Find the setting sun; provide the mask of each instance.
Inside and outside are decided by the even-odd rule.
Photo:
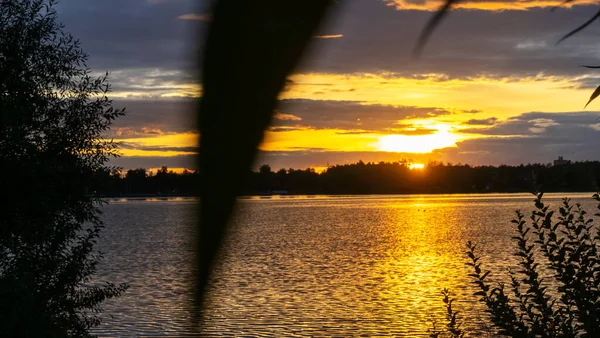
[[[375,144],[376,148],[382,151],[391,152],[418,153],[428,153],[438,149],[450,147],[455,147],[456,143],[459,139],[459,135],[450,132],[450,126],[438,124],[432,127],[438,130],[433,134],[419,135],[387,135],[379,137],[379,142]]]
[[[421,163],[413,163],[409,164],[409,169],[424,169],[425,165]]]

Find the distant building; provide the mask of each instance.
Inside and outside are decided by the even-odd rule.
[[[556,166],[569,164],[572,162],[569,160],[565,160],[564,161],[563,156],[559,156],[557,160],[554,160],[554,166]]]

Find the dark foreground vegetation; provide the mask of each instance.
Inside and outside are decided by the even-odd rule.
[[[2,0],[0,4],[0,161],[2,165],[0,199],[2,203],[0,215],[0,337],[38,338],[91,337],[91,329],[99,325],[103,301],[118,296],[128,288],[128,284],[116,284],[92,279],[102,256],[95,247],[103,225],[99,213],[100,200],[88,197],[84,188],[95,172],[106,170],[105,164],[116,154],[116,143],[101,138],[113,121],[125,112],[121,109],[114,109],[107,95],[110,89],[106,76],[94,77],[86,65],[87,57],[80,48],[79,42],[63,30],[63,26],[58,22],[53,0]]]
[[[541,186],[546,192],[583,192],[596,191],[600,176],[600,161],[578,162],[555,166],[542,164],[531,164],[516,166],[482,166],[456,165],[433,162],[426,165],[424,169],[411,169],[408,161],[389,163],[359,163],[332,166],[320,173],[310,168],[305,170],[283,169],[273,172],[268,165],[261,166],[259,171],[250,173],[250,183],[243,192],[247,195],[278,193],[299,194],[385,194],[452,193],[519,192],[530,192]],[[180,196],[195,195],[199,176],[197,172],[185,172],[177,174],[164,167],[157,172],[149,174],[145,169],[137,169],[120,172],[104,170],[97,172],[87,192],[105,196],[162,195],[176,195]]]
[[[518,265],[508,271],[485,271],[475,244],[467,242],[467,263],[472,269],[471,277],[478,290],[474,295],[486,306],[490,322],[496,329],[495,335],[517,337],[600,337],[600,253],[598,249],[600,242],[600,229],[595,225],[592,217],[578,204],[574,204],[567,198],[557,210],[552,210],[542,200],[543,193],[538,193],[534,202],[535,208],[527,217],[518,210],[513,221],[515,228],[513,256],[517,259]],[[461,327],[458,312],[453,309],[448,289],[442,292],[447,311],[445,327],[435,326],[430,332],[430,337],[463,337],[466,333]],[[596,211],[600,211],[600,195],[594,194],[593,199],[599,204]],[[507,274],[506,278],[499,279],[511,281],[506,283],[499,282],[498,274]]]

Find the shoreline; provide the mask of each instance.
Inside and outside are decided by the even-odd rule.
[[[533,196],[533,193],[526,191],[516,191],[508,192],[497,191],[493,192],[455,192],[433,193],[380,193],[358,194],[306,194],[298,193],[276,194],[259,194],[241,195],[236,198],[241,199],[268,199],[273,197],[278,198],[291,198],[304,197],[308,198],[323,197],[349,197],[372,196],[441,196],[455,195],[457,196],[472,195],[474,196],[479,195],[483,196],[488,195],[514,195],[525,194]],[[161,194],[133,194],[131,195],[123,195],[117,196],[87,195],[91,198],[108,199],[127,199],[131,200],[140,199],[197,199],[198,195],[182,194],[175,194],[171,195]],[[589,191],[548,191],[543,194],[579,194],[577,195],[589,194],[590,197],[597,192]]]

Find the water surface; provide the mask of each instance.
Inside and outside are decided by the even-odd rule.
[[[201,332],[194,331],[190,319],[190,264],[192,256],[190,231],[195,224],[196,199],[113,200],[103,208],[106,226],[99,245],[106,258],[100,268],[98,279],[132,284],[130,290],[120,299],[108,302],[105,308],[114,318],[108,318],[96,332],[100,337],[147,336],[194,336],[209,337],[232,336],[275,336],[279,337],[308,336],[426,336],[433,319],[441,316],[444,310],[440,290],[448,287],[456,296],[456,306],[466,318],[465,325],[476,336],[490,335],[489,329],[483,324],[481,307],[474,301],[464,254],[466,240],[479,243],[485,266],[505,270],[516,262],[511,258],[514,209],[531,210],[533,197],[529,194],[488,194],[483,195],[450,195],[303,197],[256,197],[242,199],[219,266],[211,283]],[[591,213],[595,207],[590,194],[569,195],[576,201],[582,201]],[[565,194],[548,194],[545,200],[556,207]],[[492,278],[503,279],[502,275],[491,274]]]

